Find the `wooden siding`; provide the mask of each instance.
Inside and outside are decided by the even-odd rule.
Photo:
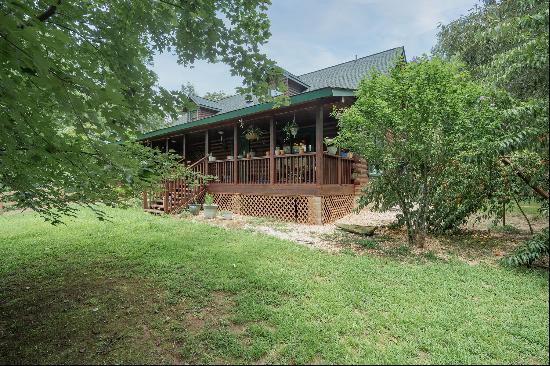
[[[284,95],[291,96],[292,96],[303,93],[305,89],[305,87],[294,81],[289,79],[286,79],[287,90]]]

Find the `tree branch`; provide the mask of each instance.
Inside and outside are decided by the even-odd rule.
[[[516,170],[516,175],[521,179],[540,196],[546,199],[549,199],[549,193],[531,183],[529,178],[519,170]],[[511,166],[512,164],[510,160],[506,157],[502,157],[504,158],[501,158],[501,162],[506,165]]]
[[[37,16],[37,19],[42,22],[43,22],[55,14],[57,9],[57,6],[60,5],[61,1],[62,0],[58,0],[56,5],[51,5],[42,13]]]

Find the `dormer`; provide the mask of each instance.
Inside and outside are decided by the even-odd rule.
[[[310,86],[298,78],[298,77],[283,69],[283,74],[284,82],[287,87],[287,91],[284,95],[291,96],[305,92]]]
[[[196,109],[188,112],[187,121],[193,121],[209,117],[218,113],[223,109],[216,102],[194,95],[190,95],[189,97],[197,107]]]

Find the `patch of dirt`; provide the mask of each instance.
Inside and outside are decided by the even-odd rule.
[[[186,314],[186,323],[191,331],[195,332],[199,332],[203,330],[207,327],[218,323],[227,319],[227,318],[235,304],[231,294],[223,291],[217,291],[212,294],[212,302],[206,306],[195,311],[191,311]],[[241,333],[243,329],[238,325],[234,326],[235,333]],[[233,325],[233,324],[230,325],[230,329]]]

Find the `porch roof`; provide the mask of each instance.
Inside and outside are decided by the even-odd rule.
[[[273,103],[267,103],[257,104],[247,107],[217,114],[210,117],[205,118],[149,132],[142,135],[137,138],[139,140],[146,140],[168,135],[198,127],[212,124],[251,115],[269,110],[273,108]],[[326,87],[315,90],[295,95],[290,97],[290,106],[312,101],[317,99],[329,97],[347,97],[355,95],[355,91],[352,89]]]

